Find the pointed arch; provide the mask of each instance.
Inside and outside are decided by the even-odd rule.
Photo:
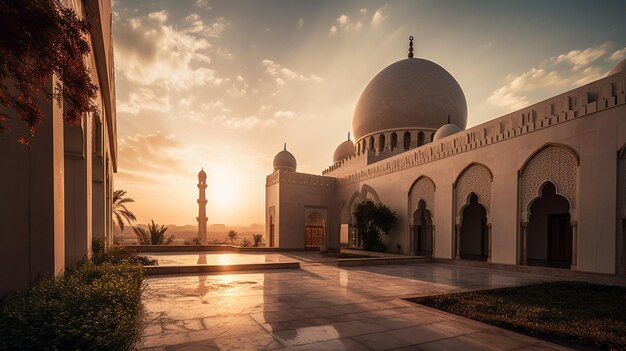
[[[518,174],[520,174],[532,159],[538,154],[543,151],[547,148],[551,147],[555,147],[562,148],[566,152],[572,156],[576,161],[576,165],[579,166],[580,160],[578,155],[570,146],[560,143],[549,142],[544,144],[530,154],[519,169]],[[626,144],[623,146],[626,147]]]
[[[411,185],[408,191],[409,203],[409,210],[412,214],[416,209],[420,200],[424,200],[427,209],[431,212],[431,216],[434,216],[434,203],[435,199],[434,194],[436,190],[436,186],[433,180],[429,176],[422,175],[417,178]]]
[[[569,201],[571,210],[574,211],[577,207],[578,179],[579,158],[575,151],[566,145],[553,143],[546,143],[531,154],[522,165],[518,172],[520,188],[521,217],[523,222],[527,221],[530,205],[533,200],[541,196],[541,191],[548,180],[557,188],[557,194],[564,196]]]
[[[459,174],[454,183],[455,195],[455,202],[456,208],[455,212],[457,217],[457,224],[460,224],[463,210],[467,204],[470,196],[473,192],[478,198],[478,202],[486,208],[488,215],[491,211],[491,191],[493,179],[493,174],[487,166],[481,163],[473,162],[464,168]]]
[[[490,181],[493,181],[493,174],[489,168],[485,165],[481,163],[477,162],[472,162],[466,166],[459,174],[455,180],[454,184],[456,187],[456,185],[461,177],[464,173],[465,172],[473,166],[478,166],[483,168],[488,172]]]
[[[351,197],[348,203],[349,204],[347,208],[349,212],[349,222],[346,223],[352,224],[352,214],[356,205],[368,199],[368,197],[375,202],[380,202],[380,199],[376,191],[370,186],[366,184],[363,184],[360,191],[355,191]]]
[[[363,184],[361,190],[361,194],[363,194],[363,198],[364,200],[367,199],[367,195],[370,194],[371,194],[372,198],[372,200],[376,202],[380,202],[380,200],[379,196],[375,190],[370,186],[366,184]]]

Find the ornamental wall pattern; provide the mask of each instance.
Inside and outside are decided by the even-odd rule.
[[[491,211],[491,202],[492,174],[486,166],[478,164],[472,164],[463,171],[455,184],[455,196],[456,212],[459,217],[462,215],[461,211],[468,202],[468,198],[471,193],[475,193],[478,197],[479,203],[486,207],[488,215]]]
[[[541,187],[547,180],[555,184],[558,194],[562,195],[568,199],[572,210],[576,209],[577,187],[578,161],[576,154],[570,149],[564,146],[558,145],[549,145],[544,147],[534,154],[526,163],[521,171],[520,178],[521,206],[522,212],[528,212],[530,204],[534,199],[541,195]]]
[[[432,218],[434,218],[435,185],[433,181],[429,178],[425,176],[422,176],[414,183],[409,192],[409,214],[413,214],[416,210],[418,206],[420,200],[424,200],[427,209],[430,213]]]

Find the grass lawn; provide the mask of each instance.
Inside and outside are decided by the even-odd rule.
[[[581,282],[569,282],[553,282],[527,286],[454,294],[412,299],[411,301],[468,318],[525,334],[564,342],[597,347],[604,349],[626,350],[626,288]]]

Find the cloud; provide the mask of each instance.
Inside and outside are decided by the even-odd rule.
[[[196,6],[203,9],[211,10],[212,8],[209,3],[208,0],[196,0]]]
[[[296,114],[292,111],[277,111],[274,115],[274,119],[278,120],[283,119],[292,119],[295,115]]]
[[[181,164],[174,152],[181,148],[181,144],[174,135],[165,135],[158,131],[156,133],[142,134],[137,134],[119,139],[118,144],[120,159],[120,169],[124,169],[126,173],[134,174],[137,177],[139,172],[145,174],[150,173],[157,175],[161,172],[172,172],[181,168]]]
[[[142,16],[129,18],[122,20],[117,20],[115,24],[116,30],[115,50],[116,54],[116,67],[119,73],[133,84],[141,86],[164,89],[184,90],[203,85],[219,86],[224,82],[209,65],[211,63],[210,52],[212,45],[208,39],[214,39],[220,36],[227,26],[226,21],[222,18],[218,18],[211,24],[206,24],[193,14],[184,19],[182,27],[174,26],[168,23],[169,19],[167,11],[158,11]]]
[[[601,57],[605,55],[608,49],[609,43],[606,43],[599,46],[585,49],[586,50],[573,50],[566,54],[559,55],[556,59],[556,63],[567,62],[572,64],[574,69],[578,69],[586,66]]]
[[[376,26],[383,22],[383,21],[388,17],[383,14],[382,8],[379,8],[374,14],[372,18],[371,22],[373,26]]]
[[[303,18],[299,18],[297,24],[297,29],[299,30],[303,28],[304,24],[304,20]]]
[[[295,112],[288,110],[278,110],[269,118],[260,118],[256,116],[238,117],[230,117],[221,116],[214,119],[214,122],[217,122],[230,129],[251,129],[257,127],[266,127],[271,126],[279,122],[293,119],[297,116]],[[261,105],[259,114],[264,113],[270,110],[272,106]]]
[[[269,59],[264,59],[261,63],[265,69],[265,73],[277,77],[275,80],[277,84],[282,85],[286,84],[286,80],[292,80],[307,81],[320,82],[324,80],[319,76],[314,74],[306,75],[300,74]]]
[[[343,14],[336,19],[336,23],[330,28],[330,34],[333,35],[337,33],[338,31],[347,32],[354,30],[358,30],[362,28],[363,24],[361,20],[356,20],[356,22],[351,18],[347,15]]]
[[[342,14],[338,16],[333,24],[329,30],[329,35],[333,36],[341,32],[354,32],[358,31],[364,27],[369,21],[367,18],[367,14],[368,12],[366,8],[362,8],[353,15]],[[387,16],[383,15],[382,8],[379,8],[374,14],[371,21],[372,26],[375,26],[381,23]]]
[[[611,54],[608,59],[612,61],[617,61],[622,59],[626,57],[626,47],[622,48],[624,49],[618,50],[616,51]]]
[[[220,17],[214,20],[214,22],[210,24],[207,24],[202,21],[199,15],[195,14],[191,14],[184,19],[184,22],[189,26],[183,30],[188,33],[200,34],[205,37],[213,38],[217,38],[221,37],[224,32],[230,24],[226,21],[224,17]]]
[[[507,76],[505,85],[497,89],[487,98],[487,102],[492,105],[514,110],[520,109],[529,105],[531,101],[530,95],[538,95],[545,92],[547,96],[556,93],[556,89],[566,89],[585,84],[603,77],[605,73],[603,69],[590,65],[595,61],[606,55],[610,43],[600,45],[582,50],[575,50],[547,59],[539,65],[521,74]]]
[[[137,87],[127,94],[128,98],[124,99],[120,96],[118,96],[117,111],[133,114],[137,114],[141,111],[160,112],[168,112],[170,109],[170,101],[168,95],[158,95],[151,89],[147,88]]]

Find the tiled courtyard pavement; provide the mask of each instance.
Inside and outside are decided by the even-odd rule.
[[[302,269],[215,275],[160,276],[148,279],[149,287],[144,298],[145,309],[143,339],[138,348],[153,350],[260,350],[264,349],[315,350],[561,350],[566,348],[401,300],[405,297],[519,285],[531,282],[549,280],[545,276],[430,263],[407,265],[352,267],[337,267],[315,253],[294,253],[289,255],[301,261]]]

